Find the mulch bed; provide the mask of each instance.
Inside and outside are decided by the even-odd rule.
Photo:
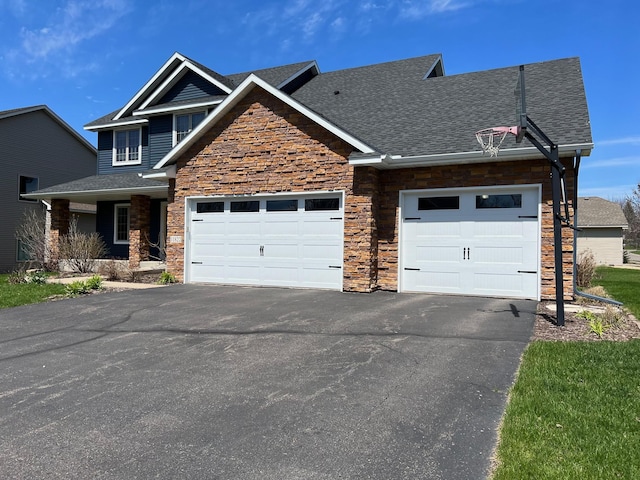
[[[587,320],[579,317],[573,312],[565,311],[565,324],[562,328],[555,324],[556,320],[556,313],[547,307],[555,302],[539,302],[532,340],[561,341],[627,341],[640,338],[640,323],[632,316],[628,314],[623,314],[621,320],[614,325],[606,329],[601,337],[591,331]]]

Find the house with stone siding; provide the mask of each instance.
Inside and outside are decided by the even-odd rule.
[[[446,76],[442,56],[437,54],[323,73],[315,60],[225,76],[176,52],[124,105],[84,127],[98,134],[98,175],[44,189],[32,195],[52,201],[52,242],[68,228],[68,202],[94,203],[97,207],[97,228],[109,246],[111,256],[128,259],[132,268],[157,253],[151,245],[164,247],[167,269],[183,282],[313,288],[358,292],[383,290],[541,299],[554,297],[553,221],[549,162],[533,145],[507,137],[497,158],[483,154],[474,134],[479,129],[516,123],[514,91],[520,66]],[[576,151],[588,156],[593,146],[579,58],[567,58],[526,65],[528,113],[558,145],[571,199]],[[565,294],[571,297],[573,232],[566,227],[563,234]]]

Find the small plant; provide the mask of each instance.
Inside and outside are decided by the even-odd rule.
[[[67,296],[74,297],[79,295],[88,293],[90,291],[85,282],[81,281],[75,281],[66,285],[65,289],[65,293]]]
[[[171,273],[166,271],[161,273],[160,277],[157,283],[160,284],[165,285],[169,284],[176,283],[176,279],[174,275]]]
[[[583,310],[576,314],[576,317],[581,318],[587,321],[591,332],[596,334],[600,339],[604,333],[611,325],[604,320],[603,318],[588,310]]]
[[[103,288],[102,285],[102,278],[98,275],[93,275],[92,277],[88,278],[85,282],[86,287],[90,290],[100,290]]]
[[[25,278],[27,283],[33,284],[42,285],[47,283],[47,277],[43,270],[37,270],[32,272],[27,273]]]

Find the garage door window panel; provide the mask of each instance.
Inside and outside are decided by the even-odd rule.
[[[224,212],[224,201],[218,202],[201,202],[197,203],[196,210],[197,208],[197,213],[220,213]]]
[[[498,195],[476,195],[476,209],[499,209],[522,208],[522,194],[500,194]]]
[[[259,212],[259,201],[232,201],[230,204],[230,209],[231,213],[238,213]]]
[[[268,200],[266,203],[266,208],[267,212],[283,212],[298,211],[298,199],[288,199],[286,200]]]
[[[340,209],[340,202],[339,198],[316,198],[312,199],[305,199],[305,211],[336,211]]]
[[[460,200],[459,196],[441,196],[437,197],[422,197],[418,199],[418,211],[441,210],[459,210],[460,206]]]

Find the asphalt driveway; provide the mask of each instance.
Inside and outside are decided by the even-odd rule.
[[[0,311],[0,478],[185,479],[475,479],[484,478],[496,438],[496,429],[522,352],[530,338],[536,305],[533,301],[384,293],[369,294],[192,285],[179,285],[158,289],[103,294]]]

